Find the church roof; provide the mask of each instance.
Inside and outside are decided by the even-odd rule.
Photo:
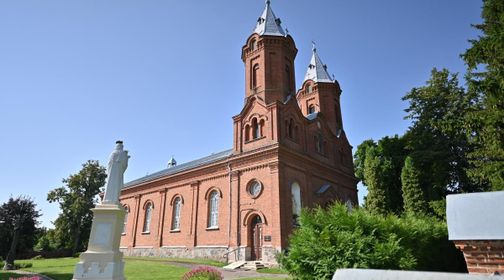
[[[233,150],[231,149],[217,153],[192,161],[182,164],[170,167],[157,172],[126,183],[124,185],[123,189],[136,185],[147,182],[174,174],[191,169],[216,162],[220,160],[225,159],[231,155],[232,155]]]
[[[259,18],[255,27],[254,32],[259,35],[280,36],[286,36],[286,33],[281,26],[281,20],[275,16],[274,12],[271,8],[270,1],[268,0],[266,2],[266,6],[262,14]]]
[[[312,57],[306,73],[305,78],[303,82],[310,79],[314,81],[315,82],[319,82],[332,83],[335,81],[330,76],[327,70],[327,65],[323,64],[317,52],[315,45],[313,45],[312,52]]]

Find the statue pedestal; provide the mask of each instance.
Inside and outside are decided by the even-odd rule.
[[[114,204],[103,204],[97,206],[92,210],[94,214],[88,247],[88,250],[80,255],[80,260],[75,269],[73,280],[125,280],[124,273],[124,268],[123,255],[119,250],[121,235],[123,230],[125,211],[120,205]]]

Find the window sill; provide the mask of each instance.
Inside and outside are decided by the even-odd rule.
[[[120,234],[123,236],[125,236],[127,234],[123,232],[123,233]]]
[[[146,231],[141,233],[143,235],[149,235],[150,233],[150,231]]]
[[[257,141],[261,140],[266,138],[266,136],[261,136],[263,137],[259,137],[251,140],[245,141],[245,144],[251,143]]]
[[[214,231],[219,230],[219,229],[218,225],[217,227],[213,226],[215,227],[207,227],[206,230],[209,231]]]
[[[180,229],[174,229],[169,231],[171,232],[169,233],[177,233],[181,232]]]

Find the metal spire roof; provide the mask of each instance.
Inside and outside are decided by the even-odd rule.
[[[286,36],[286,33],[281,26],[281,20],[274,15],[272,8],[271,10],[270,0],[266,0],[266,6],[262,14],[259,18],[255,27],[254,32],[259,35],[280,36]]]
[[[315,43],[313,43],[312,53],[312,57],[305,76],[304,82],[309,79],[314,80],[312,81],[318,82],[333,83],[334,79],[330,76],[327,70],[327,65],[323,64],[317,52],[317,50],[315,46]]]

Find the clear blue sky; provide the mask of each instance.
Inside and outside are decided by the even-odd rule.
[[[59,212],[58,205],[46,203],[46,192],[61,185],[61,179],[80,170],[81,164],[90,159],[96,159],[105,165],[116,139],[123,139],[132,157],[125,175],[126,181],[163,169],[172,155],[181,163],[230,148],[232,144],[232,116],[240,112],[244,97],[244,69],[240,58],[242,45],[250,34],[265,4],[260,0],[174,1],[170,0],[2,0],[0,7],[0,202],[6,201],[10,195],[30,195],[43,211],[42,223],[49,227]],[[467,40],[477,35],[469,24],[480,22],[481,0],[387,0],[272,0],[272,8],[293,36],[299,50],[296,62],[297,85],[301,84],[310,56],[312,39],[317,42],[319,54],[343,88],[342,103],[344,127],[354,148],[365,139],[403,133],[410,123],[403,120],[405,104],[400,99],[412,87],[424,85],[433,67],[447,68],[455,72],[464,72],[465,68],[459,56],[468,46]]]

